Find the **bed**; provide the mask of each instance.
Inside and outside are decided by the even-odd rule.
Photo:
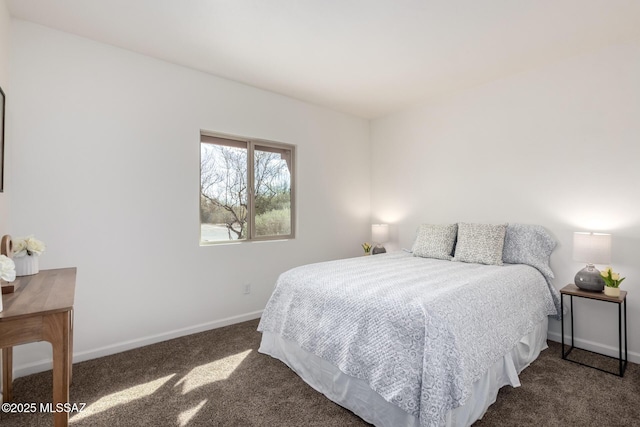
[[[457,223],[454,243],[448,242],[440,250],[445,259],[416,256],[416,243],[413,253],[399,252],[312,264],[293,269],[281,274],[257,329],[263,333],[259,351],[283,361],[312,387],[376,426],[465,426],[480,418],[495,400],[499,388],[507,384],[519,386],[518,374],[546,349],[547,316],[558,315],[558,295],[550,280],[551,270],[547,269],[551,245],[546,230],[532,226],[504,225],[498,266],[462,261],[463,237]],[[527,263],[502,263],[506,261],[523,260]]]

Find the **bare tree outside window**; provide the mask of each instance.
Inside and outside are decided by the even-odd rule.
[[[201,243],[240,240],[287,238],[293,237],[292,186],[293,147],[283,144],[234,140],[201,135],[201,182],[200,205]]]
[[[247,149],[202,143],[201,148],[201,223],[215,225],[225,228],[228,236],[227,240],[245,239],[248,206],[247,193]]]
[[[282,150],[270,150],[266,147],[256,146],[254,153],[255,201],[255,230],[257,236],[268,236],[287,235],[291,234],[291,178],[286,157]]]

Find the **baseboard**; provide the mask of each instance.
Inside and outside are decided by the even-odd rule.
[[[200,324],[163,333],[126,341],[90,350],[79,352],[73,354],[73,362],[76,363],[110,355],[172,339],[187,335],[201,332],[251,320],[261,317],[263,310],[252,312]],[[47,359],[26,364],[18,365],[14,365],[14,378],[20,377],[52,369],[52,359]]]
[[[582,339],[575,337],[575,346],[583,349],[607,355],[608,356],[617,358],[619,355],[619,348],[606,345],[587,340]],[[640,353],[628,351],[628,361],[634,363],[640,363]],[[562,342],[561,337],[561,333],[548,331],[547,338],[558,343]],[[571,335],[565,335],[565,346],[571,343]],[[623,358],[624,356],[624,341],[623,343]]]

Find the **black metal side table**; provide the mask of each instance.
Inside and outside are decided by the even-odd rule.
[[[599,292],[595,292],[585,291],[579,288],[574,284],[569,284],[560,290],[561,298],[561,310],[564,314],[564,295],[570,295],[571,319],[571,347],[565,352],[564,347],[565,343],[564,326],[564,315],[561,323],[562,359],[618,376],[623,377],[625,371],[627,366],[627,325],[626,298],[627,292],[620,290],[620,297],[611,297]],[[593,366],[577,361],[572,360],[567,358],[574,348],[603,356],[612,359],[616,358],[574,346],[573,297],[586,298],[618,304],[618,326],[619,348],[619,356],[617,359],[619,363],[619,373],[612,372]],[[624,305],[624,360],[622,352],[622,315]]]

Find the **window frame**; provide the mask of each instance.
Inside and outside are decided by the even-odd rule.
[[[250,138],[216,132],[200,130],[200,148],[201,144],[224,145],[213,141],[207,142],[206,139],[219,139],[231,141],[227,146],[233,146],[233,140],[246,145],[247,155],[247,213],[248,219],[246,223],[247,235],[246,239],[210,241],[202,241],[202,222],[199,218],[199,241],[201,246],[244,243],[266,241],[278,241],[295,239],[296,233],[296,175],[296,145],[257,138]],[[255,152],[256,146],[285,150],[291,152],[291,161],[289,166],[290,180],[290,233],[286,235],[256,236],[255,221]],[[200,172],[199,195],[202,195],[202,156],[200,153]],[[198,200],[200,205],[200,196]]]

